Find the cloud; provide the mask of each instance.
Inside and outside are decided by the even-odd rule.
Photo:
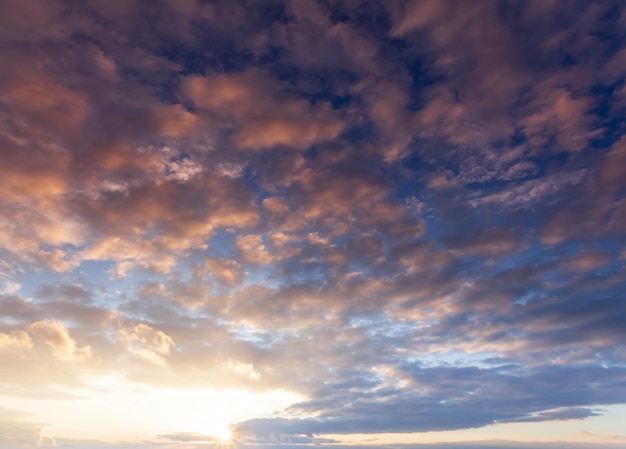
[[[620,435],[599,435],[589,432],[585,431],[581,431],[577,434],[584,438],[593,441],[617,442],[619,442],[626,440],[626,436]]]
[[[56,446],[55,440],[42,435],[42,429],[43,425],[32,420],[32,416],[28,413],[18,410],[4,408],[0,408],[0,443],[5,447],[52,447]]]
[[[16,398],[57,396],[89,396],[96,379],[121,377],[141,390],[233,389],[253,395],[289,391],[295,398],[289,406],[242,415],[233,427],[242,446],[338,445],[323,435],[473,429],[494,424],[580,420],[580,428],[603,417],[603,405],[620,403],[624,396],[626,200],[624,118],[624,7],[614,2],[300,1],[230,1],[88,2],[77,6],[26,1],[0,4],[0,158],[0,338],[2,391]],[[0,420],[0,432],[8,445],[46,445],[37,424],[20,414]],[[218,444],[211,435],[185,428],[162,430],[155,445]],[[71,447],[84,443],[57,439]]]
[[[166,365],[166,357],[175,345],[171,337],[159,330],[157,330],[146,324],[141,323],[129,329],[123,328],[117,332],[119,341],[127,347],[130,352],[140,358],[159,366]]]
[[[495,193],[488,194],[476,199],[471,200],[470,204],[475,207],[483,205],[494,204],[507,207],[516,207],[528,205],[546,198],[569,186],[573,186],[584,182],[587,174],[586,170],[581,170],[571,173],[566,173],[529,180],[522,183],[516,186],[510,186],[508,189]]]
[[[35,339],[39,339],[51,348],[53,355],[60,360],[68,361],[83,360],[91,357],[91,348],[88,346],[78,347],[76,342],[71,336],[68,329],[59,320],[49,319],[35,322],[28,326],[28,331]]]
[[[545,377],[548,373],[558,374],[563,368],[543,366],[521,378],[512,371],[497,369],[481,369],[474,367],[441,367],[427,368],[413,365],[408,367],[410,379],[425,387],[419,394],[417,389],[407,396],[394,389],[382,389],[375,395],[364,392],[357,394],[348,394],[339,401],[332,396],[334,388],[331,384],[327,388],[328,396],[318,396],[318,399],[294,405],[290,410],[316,414],[315,418],[270,418],[245,421],[236,425],[234,431],[252,435],[329,433],[334,434],[398,432],[453,429],[484,426],[496,422],[529,422],[551,420],[580,419],[598,414],[591,408],[572,405],[585,403],[585,391],[574,393],[575,388],[569,392],[561,390],[552,397],[543,395],[534,383],[534,379],[543,383],[551,376]],[[586,377],[595,369],[589,366],[569,371],[582,383],[578,385],[584,388]],[[571,405],[552,409],[550,403],[562,403],[565,394],[575,394],[567,402]],[[484,391],[485,379],[489,379],[490,391]],[[468,408],[474,410],[472,417],[466,416],[465,412]],[[608,388],[602,393],[608,398],[611,394]],[[547,382],[558,382],[557,377]],[[500,394],[507,395],[505,399]]]
[[[186,79],[184,89],[186,96],[200,108],[205,108],[207,113],[216,114],[217,118],[223,120],[225,125],[232,121],[237,130],[234,137],[235,142],[239,147],[256,149],[280,145],[304,148],[316,141],[333,138],[341,131],[343,125],[328,103],[323,102],[313,105],[283,91],[263,73],[258,71],[250,71],[239,75],[218,75],[210,77],[190,77]]]
[[[241,236],[237,237],[236,247],[242,251],[244,259],[247,261],[264,265],[274,261],[274,256],[266,251],[266,247],[262,240],[262,236],[258,235],[248,235],[246,236]]]
[[[167,440],[179,442],[191,442],[214,443],[220,440],[218,437],[214,436],[197,433],[187,432],[177,432],[179,433],[157,435],[157,438]]]
[[[31,349],[33,345],[32,340],[29,334],[23,331],[18,331],[10,334],[4,333],[0,333],[0,349],[5,350],[18,350]]]
[[[241,283],[243,276],[242,266],[238,261],[230,259],[223,259],[205,258],[204,265],[210,274],[216,276],[228,284],[233,285]]]
[[[593,107],[592,98],[580,97],[574,97],[572,93],[565,89],[553,87],[549,84],[557,83],[553,80],[546,80],[547,86],[537,86],[537,98],[532,100],[528,107],[532,112],[522,121],[522,125],[531,145],[539,147],[546,145],[550,139],[554,139],[557,146],[564,151],[573,152],[580,151],[585,148],[590,139],[599,136],[603,133],[603,129],[593,129],[592,124],[593,116],[587,113]]]

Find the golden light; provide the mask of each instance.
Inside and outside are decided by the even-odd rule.
[[[298,395],[283,391],[257,393],[237,390],[152,388],[132,383],[120,377],[112,376],[100,379],[91,386],[98,388],[82,391],[70,400],[19,398],[0,395],[0,400],[9,408],[28,411],[36,420],[47,424],[44,430],[45,436],[57,439],[71,437],[82,439],[98,438],[103,441],[132,441],[140,439],[153,439],[161,441],[169,435],[180,435],[197,436],[203,441],[226,446],[230,444],[232,436],[229,427],[233,423],[268,414],[277,409],[282,409],[302,398]],[[63,415],[57,412],[63,408]]]
[[[232,436],[232,435],[229,428],[227,427],[220,431],[215,434],[215,435],[218,439],[220,443],[227,443],[231,442]]]

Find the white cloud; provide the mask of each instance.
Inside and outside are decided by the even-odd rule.
[[[60,360],[69,361],[83,360],[91,357],[91,348],[88,346],[78,347],[76,341],[72,338],[68,329],[60,321],[53,319],[46,319],[32,323],[28,328],[28,331],[31,336],[42,341],[51,348],[54,356]]]
[[[584,181],[587,176],[587,171],[582,169],[572,173],[554,175],[544,178],[533,179],[516,186],[505,189],[496,193],[490,194],[471,200],[470,204],[474,207],[490,204],[497,204],[508,207],[512,207],[521,206],[535,202],[552,195],[566,187],[578,184]]]
[[[166,364],[165,356],[169,354],[171,349],[176,346],[173,339],[167,334],[148,325],[142,323],[129,328],[124,328],[119,330],[117,334],[120,342],[126,346],[129,351],[138,357],[157,365],[162,366]]]
[[[19,331],[11,333],[0,333],[0,350],[6,349],[11,350],[23,350],[32,348],[33,344],[29,334],[23,331]]]
[[[22,286],[22,285],[16,282],[8,280],[3,280],[5,281],[0,281],[0,294],[8,295],[13,294],[19,292]]]
[[[223,163],[219,163],[216,167],[216,171],[219,175],[231,178],[238,178],[242,176],[246,167],[246,164],[239,164],[231,162],[227,162]]]

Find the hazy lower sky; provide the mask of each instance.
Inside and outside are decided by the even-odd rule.
[[[624,447],[626,440],[626,5],[623,1],[528,0],[2,0],[0,14],[0,448],[50,447],[82,449],[294,448],[303,446],[413,448],[571,448]]]

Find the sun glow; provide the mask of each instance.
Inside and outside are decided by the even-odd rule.
[[[229,427],[230,423],[225,419],[218,419],[213,415],[208,415],[200,409],[196,412],[186,413],[186,416],[181,417],[177,422],[176,428],[183,432],[188,433],[191,435],[196,435],[198,441],[207,442],[212,442],[217,444],[221,444],[230,442],[232,436]]]
[[[0,403],[10,408],[29,411],[35,418],[48,424],[44,430],[45,436],[57,439],[71,436],[81,439],[97,438],[106,441],[123,440],[130,441],[150,439],[182,441],[194,440],[219,444],[228,444],[232,438],[229,425],[260,415],[264,415],[285,407],[302,398],[298,395],[283,391],[260,393],[236,390],[150,388],[130,382],[119,376],[107,376],[93,381],[90,390],[84,390],[70,400],[19,398],[0,395]],[[57,413],[62,407],[64,414]]]
[[[229,428],[225,427],[218,432],[216,432],[214,436],[218,439],[218,442],[223,443],[227,443],[231,442],[232,436],[232,435]]]

